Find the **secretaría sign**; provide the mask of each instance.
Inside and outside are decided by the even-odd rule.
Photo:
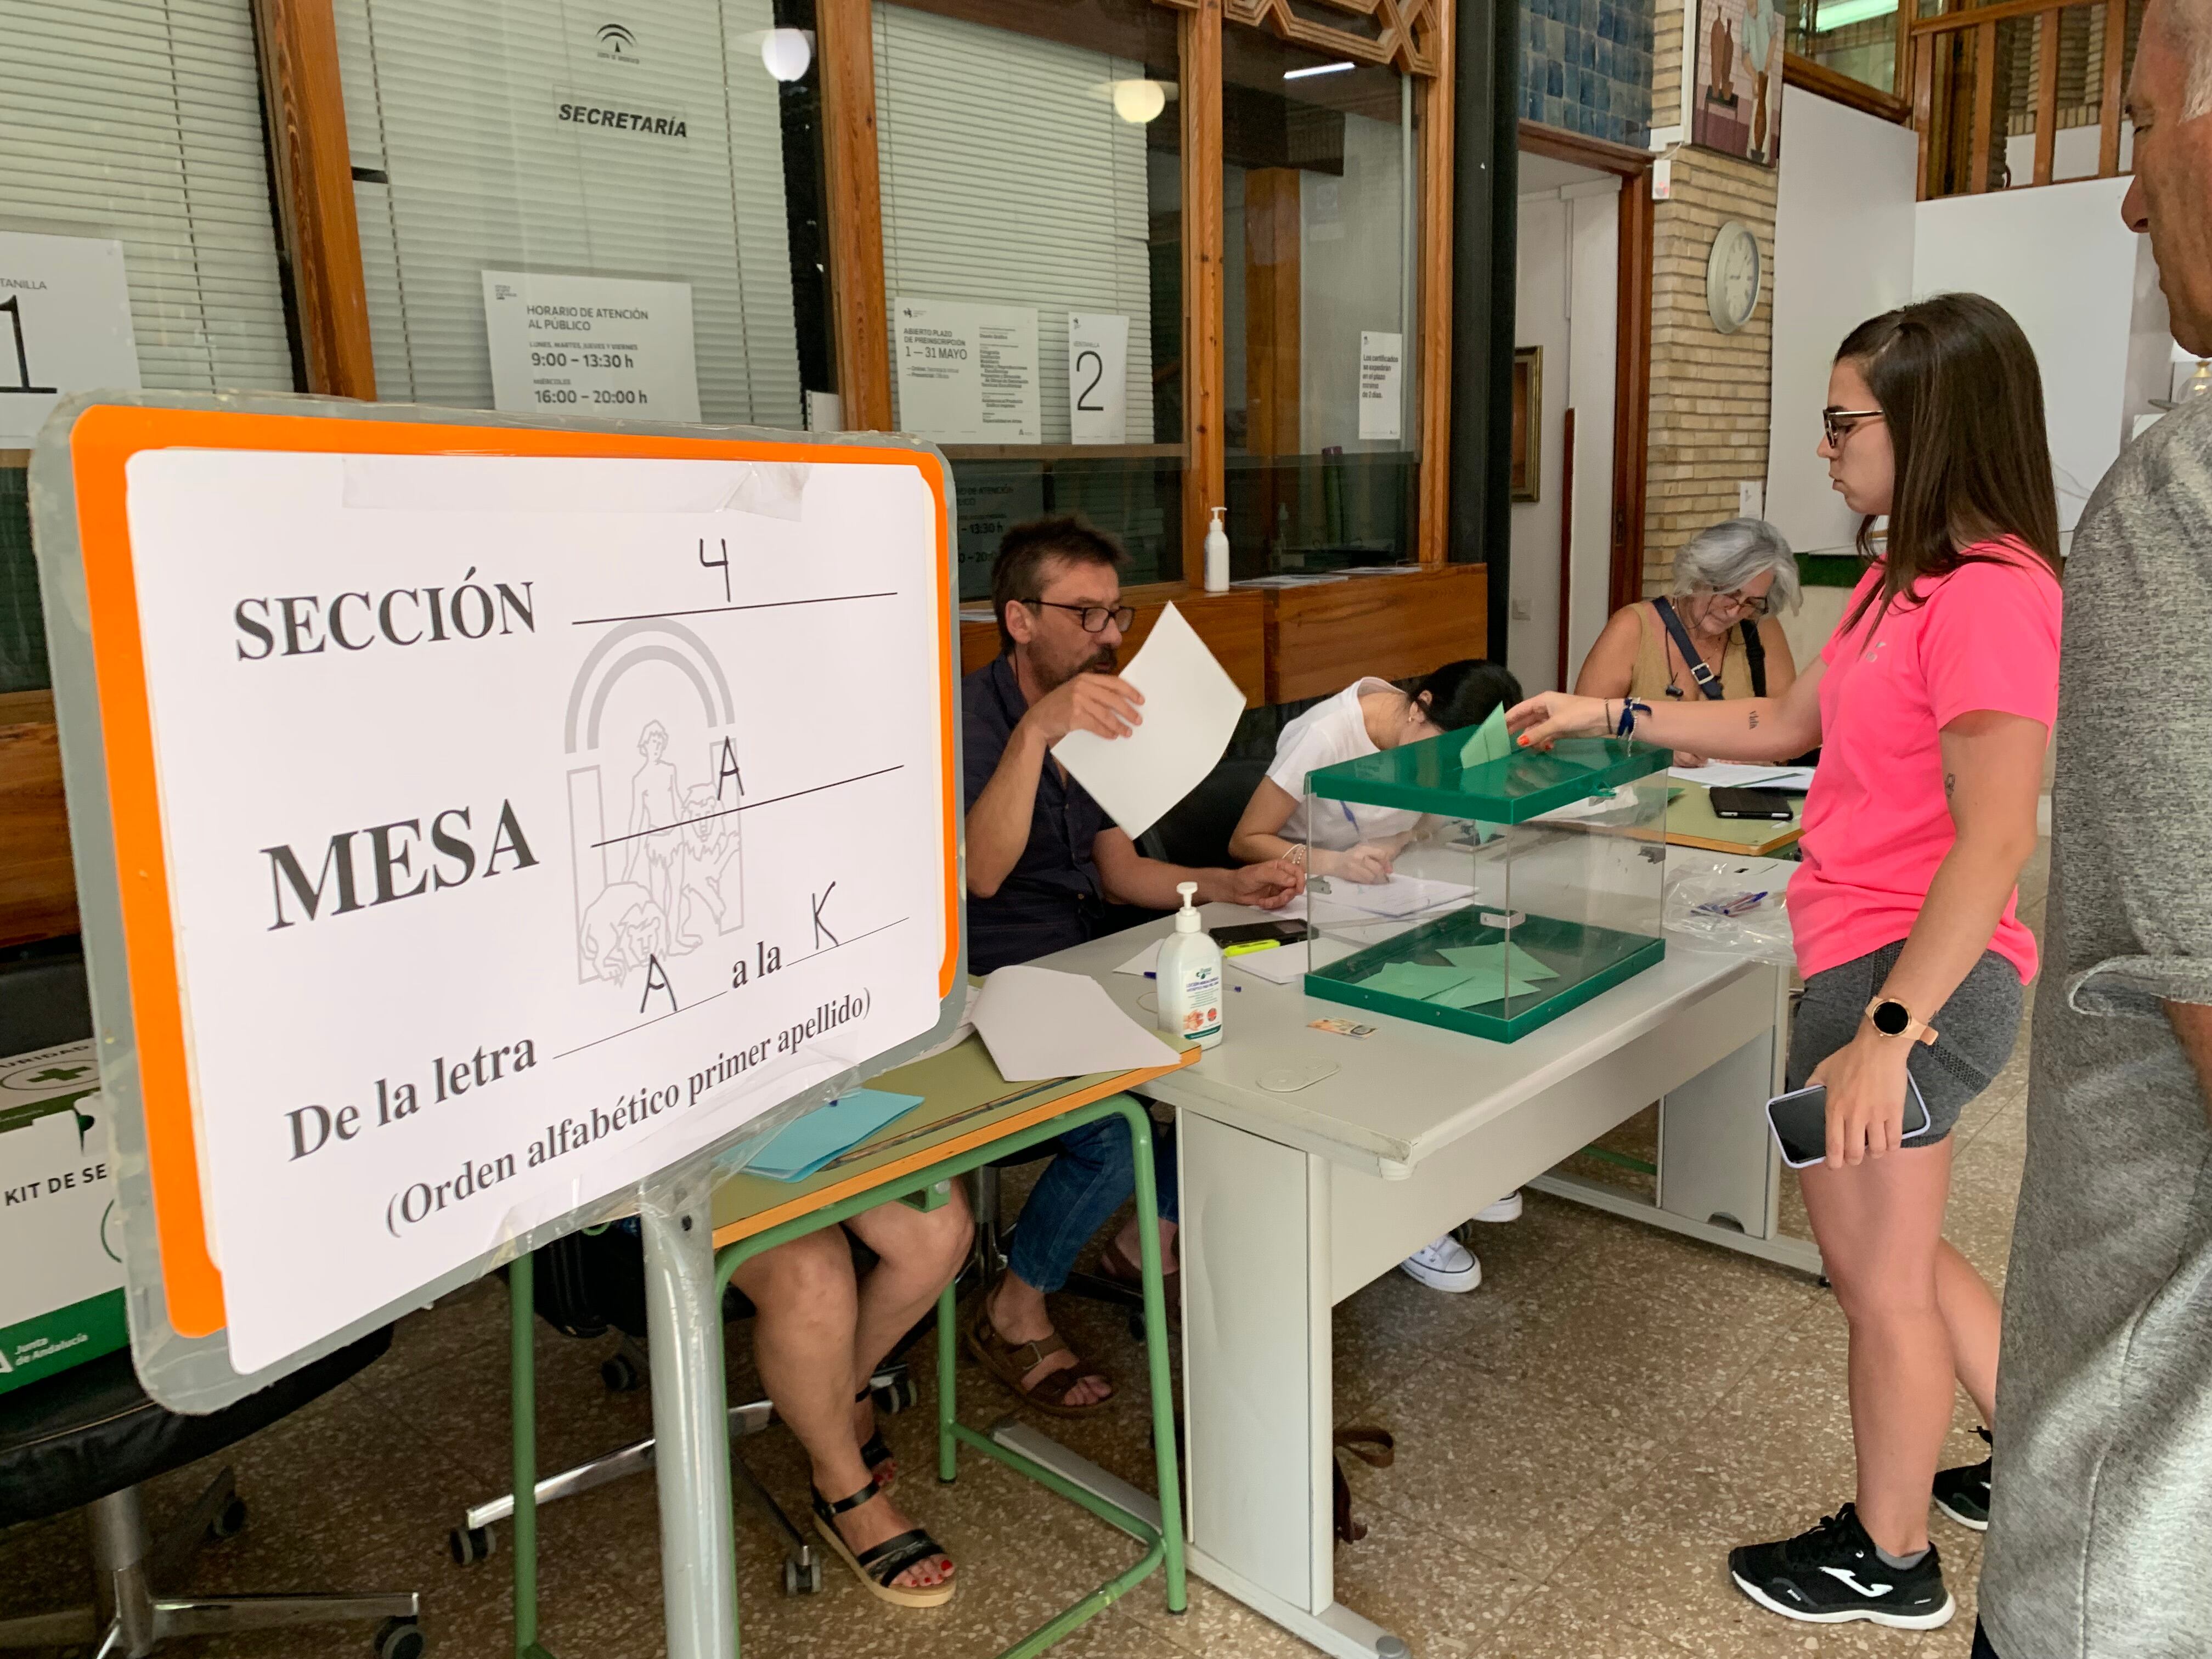
[[[90,619],[57,682],[72,800],[106,793],[118,893],[87,907],[94,980],[125,966],[151,1192],[168,1324],[188,1338],[224,1328],[238,1373],[280,1364],[496,1249],[727,1137],[762,1113],[934,1031],[954,981],[959,946],[945,483],[929,451],[101,405],[78,415],[71,437],[83,589],[75,611],[42,535],[50,605]]]

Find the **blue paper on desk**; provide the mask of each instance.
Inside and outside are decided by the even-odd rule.
[[[854,1090],[793,1121],[779,1132],[748,1165],[745,1172],[786,1182],[802,1180],[881,1128],[923,1103],[924,1097],[864,1088]]]

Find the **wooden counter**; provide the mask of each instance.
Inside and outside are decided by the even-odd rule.
[[[52,697],[42,691],[0,695],[0,946],[72,933],[78,928],[72,863]]]
[[[1169,602],[1172,601],[1243,693],[1247,708],[1257,708],[1267,700],[1267,622],[1262,592],[1240,588],[1213,595],[1181,582],[1135,586],[1124,590],[1123,598],[1139,614],[1123,641],[1121,656],[1124,665],[1132,658]],[[1000,631],[994,621],[961,622],[960,643],[963,674],[970,673],[988,665],[1001,648]]]
[[[1428,568],[1416,574],[1358,577],[1311,586],[1257,590],[1266,599],[1266,702],[1278,704],[1333,694],[1365,674],[1396,681],[1427,672],[1451,660],[1486,656],[1487,591],[1486,566],[1468,564]]]

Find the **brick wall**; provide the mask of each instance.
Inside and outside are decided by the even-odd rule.
[[[1765,479],[1770,407],[1772,286],[1777,186],[1776,171],[1685,144],[1673,156],[1671,198],[1655,206],[1652,355],[1644,580],[1647,592],[1665,590],[1674,550],[1697,532],[1737,512],[1739,482]],[[1707,313],[1705,275],[1711,245],[1720,225],[1734,218],[1752,227],[1764,262],[1759,304],[1752,320],[1733,336],[1718,333]],[[1654,124],[1667,125],[1680,99],[1682,13],[1679,7],[1662,5],[1655,39]]]

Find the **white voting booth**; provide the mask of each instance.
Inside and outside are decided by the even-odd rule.
[[[40,438],[30,477],[104,1089],[113,1127],[133,1353],[148,1391],[174,1410],[210,1411],[575,1224],[641,1209],[657,1318],[708,1259],[707,1229],[681,1212],[711,1159],[951,1031],[963,981],[949,471],[935,450],[897,440],[570,422],[302,398],[136,395],[66,398]]]

